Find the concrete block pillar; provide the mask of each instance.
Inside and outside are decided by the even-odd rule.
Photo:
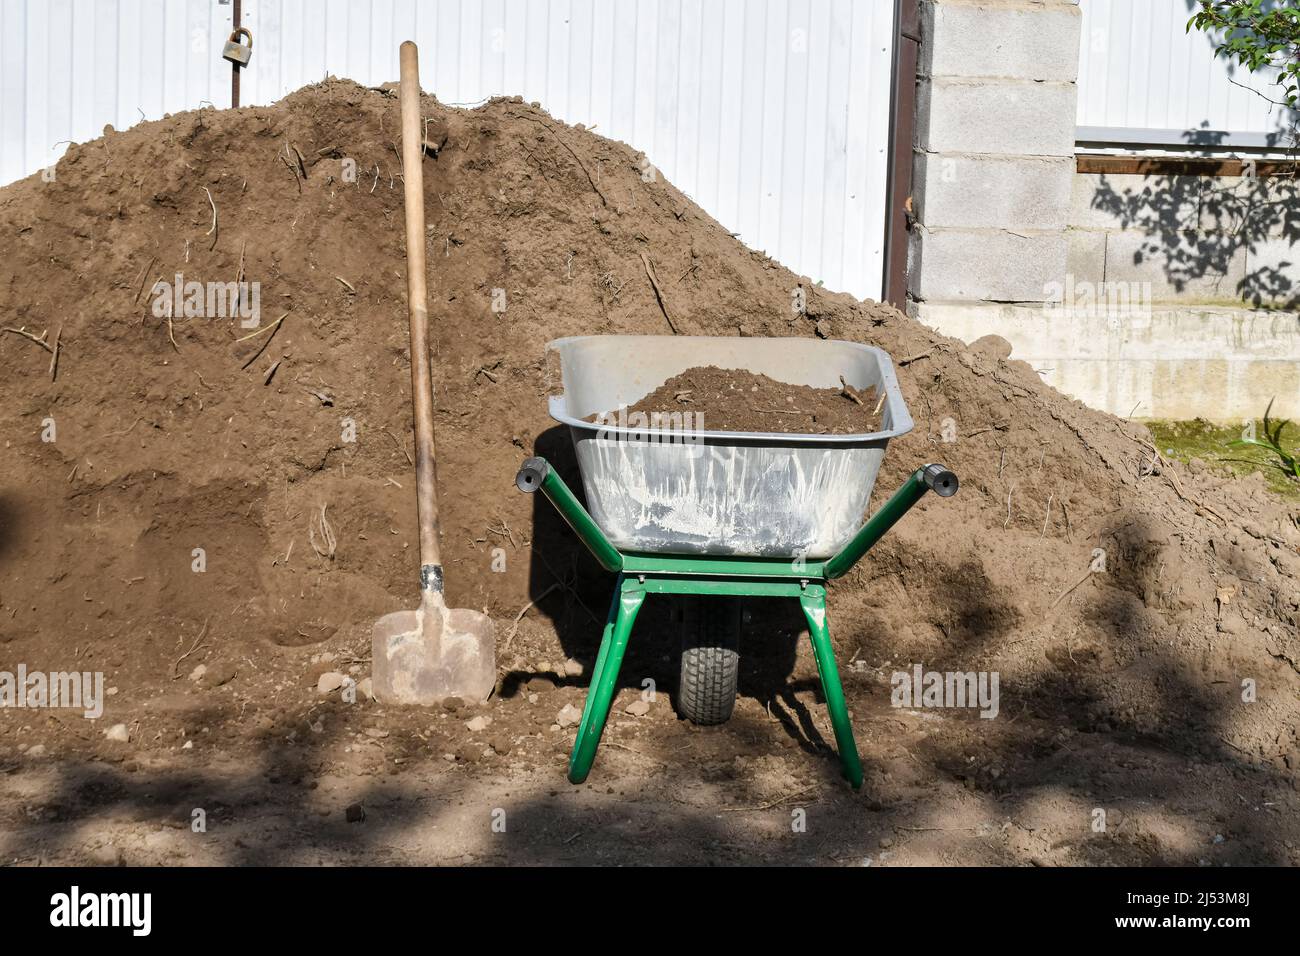
[[[1074,168],[1076,89],[1080,28],[1078,0],[924,0],[921,9],[922,42],[919,66],[913,176],[913,224],[909,253],[908,308],[924,321],[928,307],[939,304],[1046,302],[1051,284],[1064,282],[1070,250],[1066,234]]]

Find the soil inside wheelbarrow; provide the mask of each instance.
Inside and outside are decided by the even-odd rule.
[[[878,398],[874,387],[859,391],[845,384],[840,388],[821,389],[777,381],[765,375],[742,370],[706,366],[693,368],[673,377],[625,410],[616,409],[587,417],[593,422],[638,424],[638,412],[645,422],[666,421],[678,427],[700,430],[818,434],[860,434],[878,431],[881,419]]]

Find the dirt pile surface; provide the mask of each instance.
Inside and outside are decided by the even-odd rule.
[[[429,280],[443,533],[449,604],[485,609],[497,619],[503,680],[492,702],[438,713],[403,712],[317,690],[366,677],[371,621],[411,603],[416,569],[397,99],[393,93],[330,80],[266,108],[184,113],[69,148],[50,183],[34,177],[0,191],[2,325],[59,340],[56,375],[48,348],[19,334],[0,334],[0,669],[103,670],[110,697],[97,724],[54,711],[0,711],[0,764],[9,770],[0,846],[11,858],[162,861],[698,859],[939,862],[1297,862],[1296,784],[1300,770],[1300,533],[1296,516],[1256,479],[1237,480],[1164,461],[1142,427],[1085,408],[1046,387],[996,339],[964,347],[885,307],[830,293],[740,243],[662,177],[646,177],[641,154],[512,99],[458,111],[426,98]],[[676,678],[672,607],[651,601],[636,628],[609,731],[590,782],[565,803],[562,764],[574,731],[556,716],[581,702],[611,584],[542,499],[513,490],[519,462],[536,451],[579,487],[568,438],[545,413],[559,379],[544,364],[544,342],[575,333],[671,333],[668,314],[681,334],[833,337],[878,345],[892,354],[916,430],[891,444],[877,487],[877,503],[922,462],[941,461],[961,476],[961,494],[918,506],[831,594],[831,625],[869,778],[863,795],[841,789],[797,607],[749,611],[739,705],[731,724],[704,732],[674,720],[663,693],[647,716],[623,715],[648,678],[669,692]],[[891,673],[913,667],[1000,673],[1001,717],[889,707]],[[158,300],[154,282],[260,282],[260,334],[231,318],[187,317],[184,300]],[[487,809],[506,792],[524,801],[509,841],[491,842]],[[789,806],[821,797],[819,838],[789,844]],[[175,822],[199,805],[227,834],[199,848]],[[1099,837],[1090,827],[1097,806],[1128,822]],[[419,829],[432,815],[460,836],[434,839]],[[620,822],[580,840],[589,819]],[[808,312],[789,311],[799,286]]]
[[[817,434],[862,434],[877,431],[880,420],[875,388],[859,391],[844,383],[840,389],[821,389],[781,382],[762,374],[710,366],[691,368],[671,378],[629,407],[589,416],[588,421],[616,424],[625,421],[628,427],[659,427],[680,429]]]

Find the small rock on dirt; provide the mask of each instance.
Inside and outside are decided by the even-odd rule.
[[[468,721],[466,725],[471,732],[480,732],[486,729],[492,723],[492,718],[484,715],[479,715]]]
[[[205,664],[199,664],[189,673],[189,680],[196,682],[198,681],[206,674],[207,668]]]
[[[532,675],[525,684],[525,689],[529,694],[547,692],[555,689],[556,685],[554,675],[550,673],[541,673]]]
[[[489,745],[494,752],[501,756],[506,756],[511,752],[512,744],[510,738],[504,735],[496,735],[489,739]]]
[[[114,725],[105,732],[105,736],[108,740],[118,742],[129,742],[129,732],[125,724],[120,723]]]
[[[1013,351],[1011,343],[1001,336],[990,334],[975,340],[970,347],[971,352],[990,360],[996,361],[1008,359]]]
[[[213,687],[218,687],[230,682],[237,675],[234,665],[228,662],[218,662],[210,666],[202,676],[201,682],[206,686]]]
[[[556,723],[561,729],[576,725],[581,720],[581,711],[572,704],[566,704],[559,712],[556,719]]]
[[[321,694],[329,694],[341,688],[345,681],[344,675],[338,672],[326,672],[319,677],[317,684],[317,691]]]
[[[364,822],[366,818],[366,814],[364,808],[360,803],[356,803],[347,807],[345,811],[345,818],[348,823],[357,823]]]
[[[117,866],[122,865],[123,861],[122,851],[117,847],[111,844],[100,845],[87,849],[87,858],[92,865],[99,866]]]
[[[578,677],[582,675],[584,671],[583,665],[578,661],[570,658],[563,661],[562,670],[564,675],[570,677]]]
[[[648,702],[641,698],[637,699],[625,707],[625,713],[635,717],[647,716],[652,706]]]

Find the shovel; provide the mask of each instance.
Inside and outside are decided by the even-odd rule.
[[[384,703],[427,705],[456,696],[468,702],[486,699],[496,682],[495,631],[491,618],[473,610],[447,607],[444,600],[437,507],[431,373],[428,348],[428,324],[425,267],[425,225],[417,45],[408,40],[400,46],[400,87],[412,388],[414,410],[416,487],[420,562],[420,608],[386,614],[373,627],[373,680],[375,696]]]

